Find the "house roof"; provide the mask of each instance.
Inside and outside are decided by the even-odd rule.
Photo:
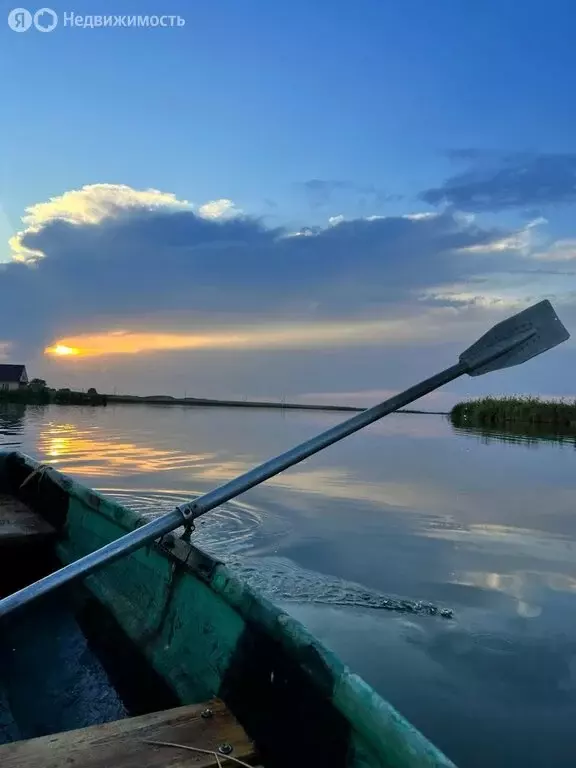
[[[25,371],[25,365],[0,364],[0,381],[5,382],[19,382],[22,376]]]

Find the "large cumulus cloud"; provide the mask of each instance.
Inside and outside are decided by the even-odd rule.
[[[1,343],[10,342],[23,360],[63,337],[116,331],[186,333],[254,326],[272,349],[275,333],[260,333],[278,322],[288,324],[279,347],[285,347],[292,323],[308,324],[294,333],[293,349],[310,347],[302,338],[320,327],[317,346],[341,336],[343,346],[354,346],[360,340],[381,344],[439,343],[447,339],[467,339],[529,298],[539,298],[544,288],[540,276],[532,294],[522,295],[514,270],[525,269],[533,228],[513,231],[481,227],[470,217],[451,212],[351,219],[336,218],[325,226],[295,232],[268,226],[263,220],[243,214],[228,200],[217,200],[198,205],[158,190],[135,190],[119,184],[90,185],[28,208],[21,229],[11,240],[12,260],[0,266],[0,319],[3,330]],[[542,267],[542,247],[531,269]],[[326,328],[329,323],[339,323],[335,331]]]

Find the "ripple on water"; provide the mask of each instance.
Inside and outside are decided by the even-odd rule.
[[[193,541],[215,556],[223,559],[242,552],[254,551],[257,537],[275,538],[288,532],[287,524],[275,515],[262,512],[252,505],[237,501],[231,501],[213,510],[197,522]],[[176,506],[190,501],[191,494],[185,494],[175,491],[160,490],[112,489],[100,488],[99,490],[109,497],[147,518],[153,518],[173,510]]]
[[[259,539],[279,539],[291,533],[289,525],[271,511],[264,512],[251,505],[237,501],[231,501],[213,510],[199,521],[194,536],[194,543],[226,562],[227,566],[251,587],[273,602],[286,602],[311,603],[350,607],[358,607],[451,618],[453,610],[425,602],[405,599],[380,593],[358,584],[302,568],[289,559],[275,556],[254,556],[260,550]],[[99,488],[105,495],[146,517],[152,518],[172,510],[176,506],[190,500],[190,495],[172,491],[156,490],[145,491],[126,489]],[[272,553],[275,549],[269,542],[265,549]]]
[[[231,557],[226,564],[247,583],[265,597],[273,601],[323,604],[337,606],[375,609],[422,615],[439,616],[452,619],[453,611],[427,602],[410,600],[394,596],[386,595],[358,584],[302,568],[288,559],[277,557],[242,559]]]

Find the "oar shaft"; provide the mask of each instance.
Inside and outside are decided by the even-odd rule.
[[[95,570],[133,551],[207,512],[334,443],[408,404],[462,375],[468,371],[468,365],[460,362],[376,406],[360,413],[277,457],[270,460],[211,492],[156,519],[13,594],[0,601],[0,617],[80,577],[86,576]]]
[[[405,406],[467,372],[468,366],[463,363],[458,363],[434,376],[371,408],[362,412],[276,457],[269,460],[240,476],[193,501],[179,507],[183,515],[193,520],[294,465],[389,414]]]

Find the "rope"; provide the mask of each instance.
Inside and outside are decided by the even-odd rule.
[[[45,464],[40,464],[37,468],[26,477],[19,487],[20,490],[31,481],[34,477],[39,476],[39,482],[41,481],[50,467]]]
[[[245,768],[253,768],[253,767],[238,759],[229,755],[224,756],[213,750],[208,750],[176,743],[152,740],[145,740],[144,743],[157,746],[163,746],[183,749],[200,753],[212,755],[216,758],[218,766],[221,768],[220,758],[231,761]]]

